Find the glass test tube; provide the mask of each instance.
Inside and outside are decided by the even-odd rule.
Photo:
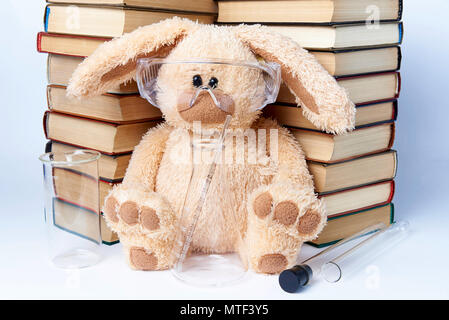
[[[386,228],[385,224],[381,222],[369,226],[341,240],[325,249],[313,256],[301,262],[300,264],[293,267],[282,272],[279,277],[279,283],[282,289],[287,292],[292,293],[296,292],[299,288],[308,285],[314,276],[315,278],[320,272],[324,261],[322,260],[337,248],[346,243],[359,237],[381,229]]]
[[[353,247],[332,260],[322,265],[321,272],[323,278],[327,281],[333,283],[339,282],[342,279],[343,275],[348,276],[360,270],[381,254],[391,248],[406,237],[409,231],[409,223],[406,221],[400,221],[375,233],[368,238],[362,241]]]

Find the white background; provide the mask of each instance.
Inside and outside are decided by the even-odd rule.
[[[41,167],[37,157],[43,152],[45,141],[42,128],[42,116],[46,106],[45,89],[46,55],[36,53],[36,33],[42,30],[44,1],[29,0],[25,1],[3,0],[2,4],[0,65],[1,115],[1,149],[0,165],[2,172],[0,187],[0,298],[94,298],[193,299],[197,298],[212,299],[225,298],[244,299],[340,299],[344,298],[365,299],[449,298],[449,277],[447,271],[449,263],[449,220],[447,186],[449,158],[447,119],[449,115],[448,50],[449,34],[447,20],[449,2],[445,0],[404,0],[404,12],[405,36],[403,46],[402,85],[395,147],[399,152],[399,167],[395,200],[397,220],[410,220],[412,233],[408,239],[376,261],[375,272],[362,272],[343,283],[333,286],[318,282],[297,294],[286,294],[278,288],[277,277],[251,274],[248,280],[236,286],[213,290],[188,287],[175,281],[168,272],[134,272],[126,266],[120,246],[105,247],[105,260],[95,267],[77,272],[68,272],[52,268],[46,259],[43,232]],[[305,258],[313,252],[312,248],[304,248],[300,258]]]

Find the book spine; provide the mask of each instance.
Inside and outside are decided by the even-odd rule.
[[[396,151],[395,150],[391,150],[394,154],[394,159],[395,163],[394,167],[393,171],[394,170],[392,177],[393,180],[396,177],[398,164],[398,156]]]
[[[387,202],[391,202],[393,200],[395,193],[395,184],[394,180],[391,180],[390,185],[391,190],[390,195]]]
[[[45,153],[49,153],[52,152],[52,141],[50,140],[46,143],[45,148]]]
[[[391,125],[391,133],[390,140],[388,145],[387,150],[392,148],[393,144],[394,144],[395,136],[395,124],[394,121]]]
[[[398,51],[398,58],[397,69],[395,70],[400,70],[402,63],[402,50],[400,46],[397,47]]]
[[[402,22],[401,21],[398,25],[399,39],[398,43],[399,45],[402,44],[403,40],[404,32],[404,27]]]
[[[392,120],[395,121],[397,120],[398,114],[398,100],[394,100],[393,103]]]
[[[38,32],[36,39],[36,43],[37,49],[38,52],[43,53],[41,46],[42,38],[42,32]]]
[[[403,12],[403,0],[399,0],[398,7],[398,20],[399,22],[402,18]]]
[[[50,54],[48,54],[47,57],[46,73],[47,83],[50,83],[51,64],[52,55]],[[38,51],[39,53],[39,49],[38,47]]]
[[[45,32],[48,32],[48,26],[51,10],[49,5],[47,5],[44,12],[44,28]]]
[[[402,83],[401,76],[400,72],[396,72],[397,82],[397,89],[396,94],[394,98],[396,99],[399,98],[401,90],[401,85]]]
[[[394,222],[395,218],[395,208],[393,203],[390,203],[390,224],[394,223],[395,221]]]
[[[48,132],[48,122],[49,112],[48,110],[44,112],[43,121],[43,128],[46,139],[49,139]]]
[[[52,87],[49,85],[48,85],[46,90],[47,100],[47,106],[50,111],[52,108],[51,91]]]

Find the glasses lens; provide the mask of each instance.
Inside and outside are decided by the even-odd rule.
[[[136,77],[141,95],[152,104],[160,109],[161,105],[174,103],[173,99],[179,100],[181,98],[189,101],[186,105],[191,107],[201,94],[208,94],[219,108],[226,112],[226,105],[230,101],[246,106],[251,110],[262,109],[266,104],[274,102],[278,92],[280,83],[279,69],[276,64],[268,65],[221,62],[209,62],[199,61],[177,62],[155,59],[140,59],[138,65]]]

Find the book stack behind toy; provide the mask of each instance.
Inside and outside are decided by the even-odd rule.
[[[104,42],[140,27],[174,16],[184,17],[204,23],[212,23],[216,17],[217,5],[211,0],[182,1],[178,0],[51,0],[45,9],[44,32],[40,32],[37,37],[38,52],[48,53],[47,68],[48,87],[47,85],[48,108],[44,115],[44,132],[49,141],[45,151],[66,152],[79,148],[96,150],[102,153],[99,161],[100,191],[100,207],[104,199],[114,185],[121,183],[128,165],[133,149],[147,130],[160,122],[161,112],[139,96],[136,82],[123,84],[101,96],[83,100],[66,98],[66,87],[73,72],[82,61]],[[59,210],[59,214],[70,215],[75,210],[84,210],[80,207],[92,208],[95,203],[75,203],[75,191],[81,184],[95,188],[95,184],[87,183],[85,175],[72,171],[59,170],[54,172],[57,196],[55,209]],[[102,219],[102,237],[105,244],[113,244],[118,242],[118,236],[110,231]],[[86,210],[86,219],[73,231],[85,237],[89,237],[89,223],[91,215]]]
[[[219,24],[262,23],[272,29],[292,38],[312,53],[323,66],[348,92],[351,99],[357,106],[355,130],[345,135],[337,136],[320,131],[302,115],[301,109],[296,106],[294,97],[286,87],[282,86],[276,103],[265,108],[264,115],[275,118],[283,125],[289,127],[304,149],[308,161],[309,169],[314,177],[316,191],[326,204],[329,222],[318,238],[312,242],[315,246],[323,246],[334,242],[377,221],[381,221],[388,225],[394,220],[393,210],[394,180],[397,163],[396,152],[391,150],[394,141],[395,125],[400,87],[400,74],[402,31],[402,0],[336,0],[322,1],[308,0],[272,1],[256,0],[252,1],[218,0],[219,15],[217,20]]]

